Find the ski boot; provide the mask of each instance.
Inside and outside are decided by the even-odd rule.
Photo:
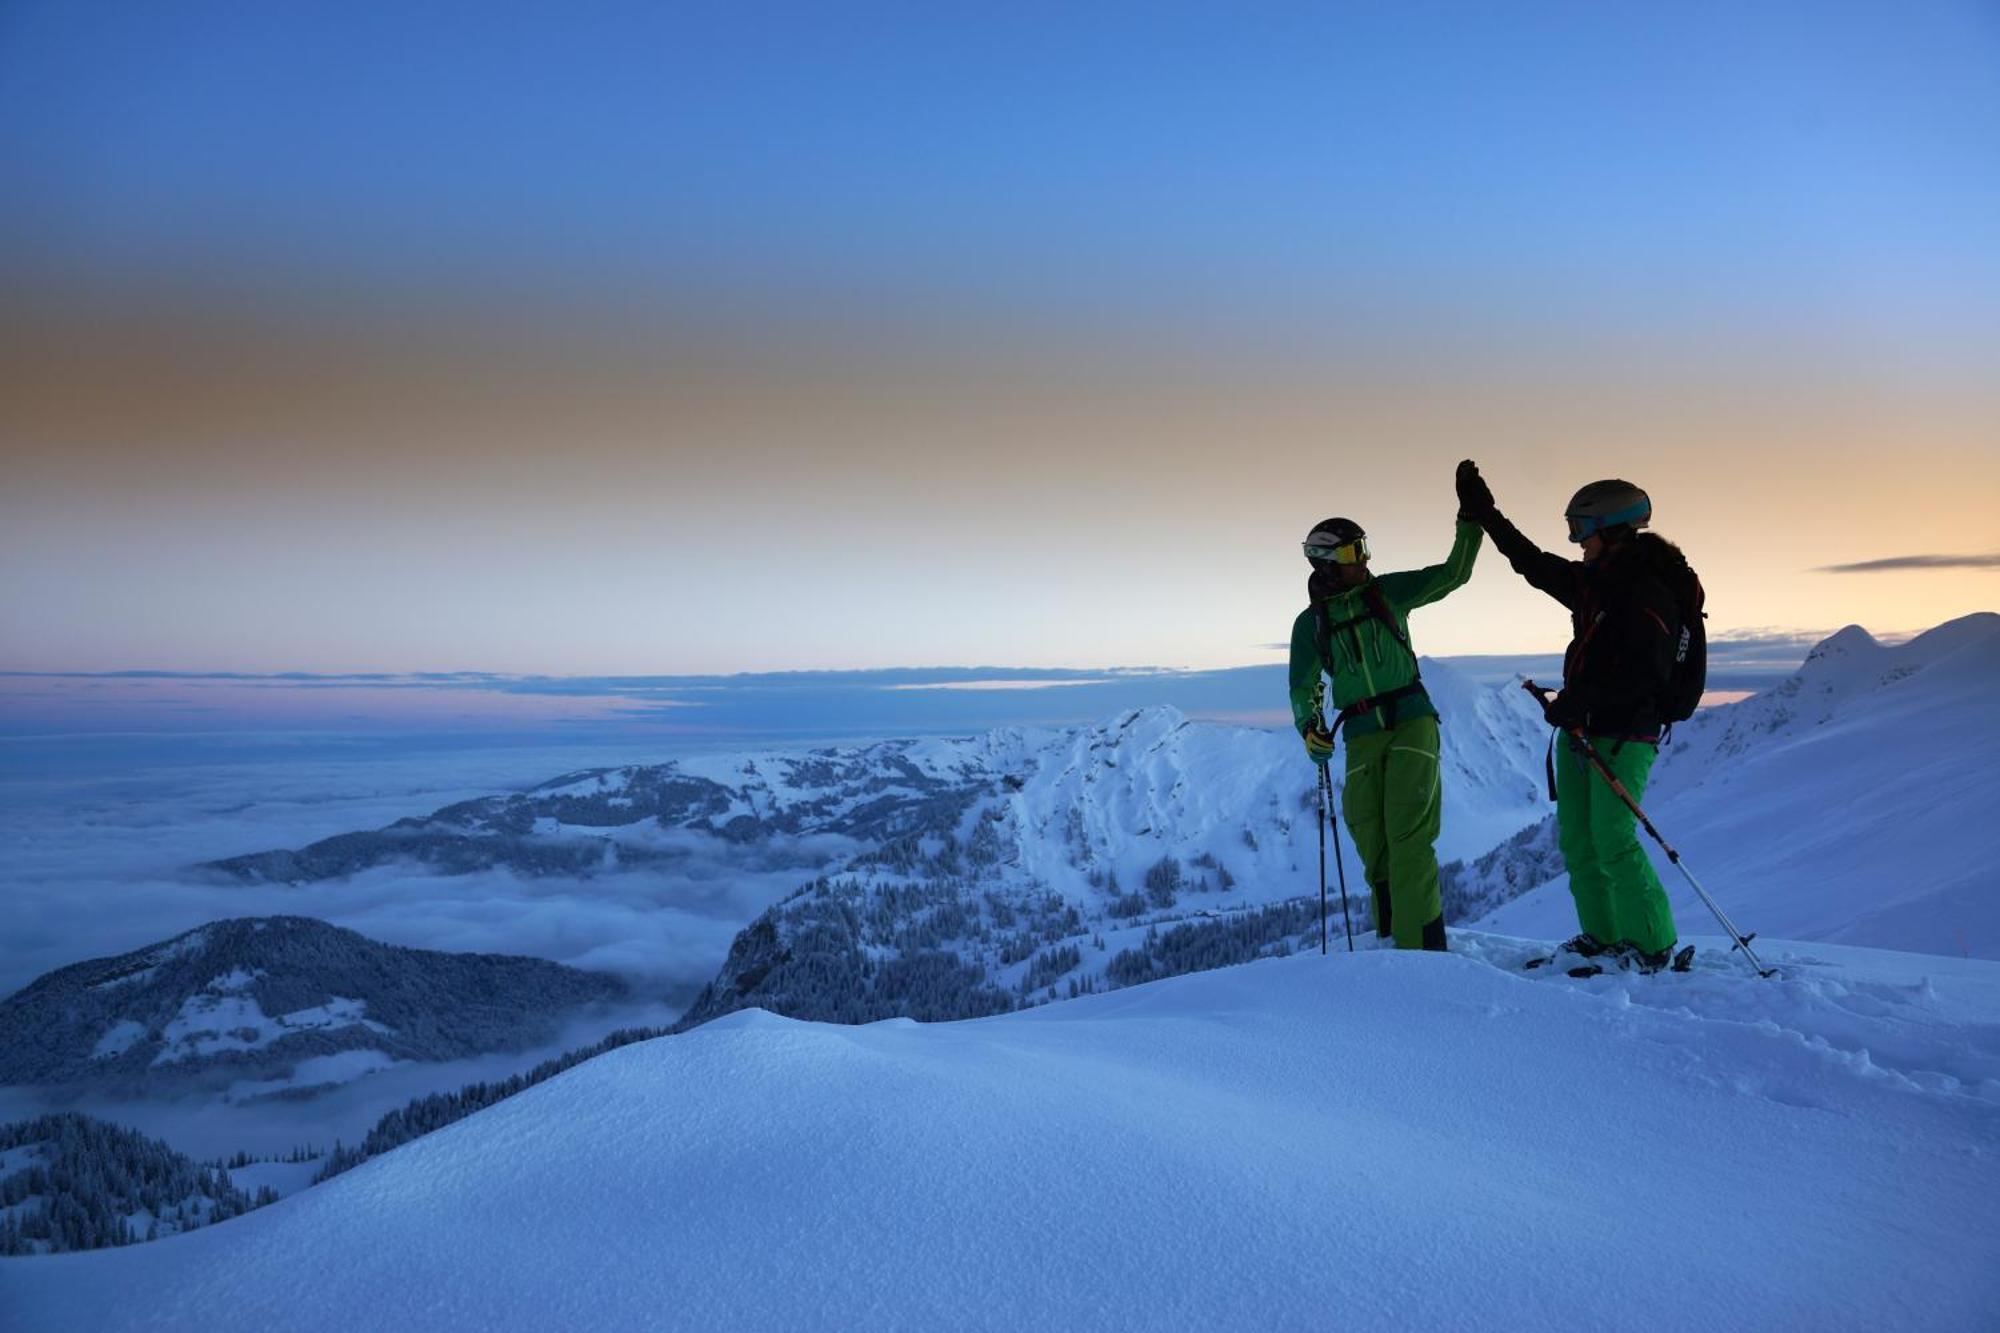
[[[1557,964],[1566,955],[1576,958],[1587,959],[1596,958],[1613,951],[1614,946],[1605,944],[1586,932],[1578,934],[1557,947],[1548,955],[1528,960],[1524,965],[1525,969],[1530,970]],[[1589,976],[1601,967],[1585,973],[1582,966],[1571,970],[1573,975],[1582,972]]]

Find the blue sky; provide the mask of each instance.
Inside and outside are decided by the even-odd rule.
[[[1386,568],[1443,557],[1456,459],[1474,455],[1530,535],[1558,543],[1563,498],[1602,475],[1637,479],[1704,574],[1716,627],[1911,630],[1991,605],[2000,523],[2000,10],[1983,3],[1164,6],[16,4],[0,13],[0,363],[11,486],[0,498],[0,668],[687,674],[934,664],[1221,667],[1269,661],[1301,596],[1297,538],[1330,512],[1362,519]],[[1426,613],[1419,646],[1442,654],[1547,652],[1564,622],[1489,559],[1448,608]]]
[[[1335,291],[1387,263],[1505,286],[1560,272],[1673,303],[1687,262],[1722,260],[1799,302],[1832,297],[1830,260],[1848,281],[1916,283],[1912,297],[1946,310],[1965,299],[1966,263],[1994,276],[1992,134],[2000,125],[2000,17],[1981,4],[1100,6],[656,5],[26,4],[8,7],[0,118],[19,129],[0,150],[17,235],[121,259],[262,249],[283,262],[518,263],[609,279],[714,266],[752,278],[785,268],[956,288],[982,285],[966,255],[992,256],[991,295],[1019,265],[1110,265],[1097,282],[1161,273],[1219,299],[1237,282],[1295,282],[1302,269]]]

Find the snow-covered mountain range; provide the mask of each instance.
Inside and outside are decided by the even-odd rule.
[[[754,1005],[809,1018],[967,1017],[1317,944],[1318,811],[1311,770],[1289,732],[1193,722],[1157,707],[1066,731],[1004,729],[969,738],[908,740],[802,753],[724,754],[569,774],[522,792],[467,801],[377,830],[216,863],[229,876],[315,883],[336,894],[341,877],[401,857],[448,876],[501,868],[524,876],[593,866],[667,875],[697,845],[791,844],[817,875],[742,931],[686,1023]],[[1995,861],[1981,813],[1996,795],[1988,756],[2000,739],[2000,617],[1981,614],[1889,648],[1852,626],[1828,639],[1778,688],[1686,722],[1659,764],[1647,805],[1711,888],[1749,930],[2000,957]],[[281,919],[277,932],[229,922],[134,955],[52,973],[0,1007],[0,1020],[22,1035],[4,1048],[4,1081],[215,1082],[287,1092],[367,1072],[366,1061],[447,1058],[494,1042],[435,1039],[388,1014],[390,990],[312,971],[275,973],[234,949],[302,939],[314,923]],[[1424,672],[1445,720],[1444,886],[1448,920],[1553,937],[1572,927],[1541,775],[1547,734],[1526,694],[1509,685],[1479,687],[1441,663]],[[369,960],[368,976],[387,977],[386,948],[322,927],[306,954]],[[1712,925],[1676,876],[1667,876],[1684,934],[1703,936]],[[449,968],[426,967],[422,1006],[451,1013]],[[1345,857],[1357,928],[1367,930],[1367,896],[1349,846]],[[567,1004],[609,983],[559,986]],[[530,986],[516,1019],[547,999]]]
[[[142,950],[59,969],[0,1002],[0,1084],[54,1085],[131,1096],[218,1093],[236,1100],[312,1093],[405,1061],[442,1062],[491,1051],[521,1050],[553,1039],[566,1015],[584,1005],[620,1000],[627,989],[618,979],[529,958],[436,952],[388,946],[309,917],[271,917],[219,921]]]
[[[667,874],[698,839],[741,844],[815,838],[826,851],[821,869],[839,869],[842,852],[872,852],[898,840],[969,838],[984,820],[998,818],[1012,866],[1065,892],[1092,876],[1133,881],[1163,855],[1226,857],[1239,878],[1263,879],[1280,865],[1289,870],[1301,813],[1307,838],[1313,833],[1314,771],[1289,732],[1190,722],[1172,707],[1129,711],[1094,726],[1056,730],[1005,728],[974,737],[904,740],[799,753],[727,753],[568,774],[522,792],[466,801],[380,829],[342,834],[309,845],[225,858],[211,867],[232,878],[298,884],[330,882],[391,861],[412,861],[445,875],[504,869],[526,876],[644,867]],[[1480,853],[1533,819],[1543,733],[1538,713],[1520,692],[1479,686],[1444,664],[1425,659],[1425,680],[1446,719],[1443,759],[1449,793],[1441,851],[1447,858]]]
[[[233,857],[211,867],[235,879],[312,883],[337,894],[340,879],[391,861],[413,861],[438,874],[632,872],[673,876],[677,859],[720,846],[789,848],[817,875],[746,930],[688,1016],[689,1023],[752,1004],[823,1018],[961,1017],[1292,949],[1318,932],[1319,809],[1313,768],[1290,732],[1193,722],[1170,707],[1127,711],[1093,726],[1055,730],[1005,728],[974,737],[904,740],[802,753],[719,754],[565,775],[522,792],[467,801],[377,830],[338,835],[306,847]],[[1425,662],[1425,678],[1443,714],[1444,858],[1475,856],[1539,817],[1540,716],[1520,690],[1478,686],[1443,663]],[[1356,927],[1368,930],[1367,893],[1350,845],[1345,854]]]

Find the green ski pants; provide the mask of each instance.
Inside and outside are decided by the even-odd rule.
[[[1557,736],[1555,756],[1559,838],[1581,929],[1604,944],[1627,944],[1650,954],[1674,946],[1678,937],[1667,895],[1638,837],[1635,814],[1564,736]],[[1641,801],[1658,750],[1650,743],[1596,737],[1591,745],[1636,801]]]
[[[1377,934],[1393,934],[1398,949],[1420,949],[1425,926],[1440,917],[1438,865],[1433,844],[1441,828],[1438,721],[1434,716],[1413,717],[1392,728],[1348,739],[1344,797],[1345,819],[1363,863],[1365,877],[1372,890]]]

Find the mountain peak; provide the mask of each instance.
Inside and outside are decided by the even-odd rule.
[[[1858,624],[1850,623],[1822,640],[1811,649],[1806,658],[1806,662],[1879,649],[1883,646],[1871,633]]]

